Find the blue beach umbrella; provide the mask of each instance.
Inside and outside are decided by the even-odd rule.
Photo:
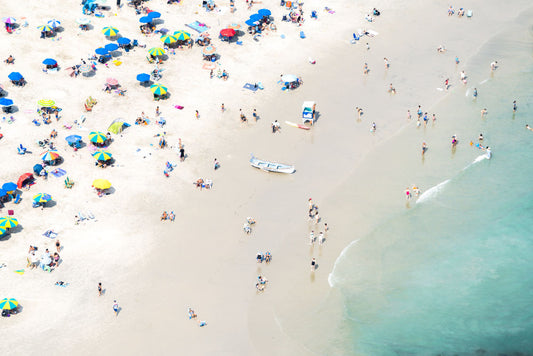
[[[78,142],[82,139],[82,137],[78,135],[71,135],[69,136],[68,136],[64,139],[70,144],[72,144]]]
[[[141,82],[145,82],[150,80],[150,75],[145,73],[142,73],[137,75],[136,79]]]
[[[9,182],[2,185],[2,189],[6,191],[7,192],[11,192],[15,191],[18,187],[17,184],[16,184],[12,182]]]
[[[159,12],[153,11],[149,13],[148,14],[147,16],[153,19],[158,18],[162,17],[161,16],[161,14]]]
[[[38,175],[39,175],[42,170],[43,170],[43,166],[41,164],[37,164],[33,166],[33,172]]]
[[[0,189],[0,197],[5,197],[3,196],[7,195],[7,191],[6,191],[2,189]]]
[[[107,51],[111,52],[117,50],[119,48],[117,44],[113,43],[110,43],[104,46],[104,47]]]
[[[49,25],[53,28],[57,28],[61,23],[61,22],[55,19],[51,19],[53,20],[48,21],[48,25]]]
[[[245,24],[249,26],[254,26],[258,25],[258,21],[254,21],[250,19],[246,21],[245,20]]]
[[[42,63],[46,65],[53,65],[57,64],[57,61],[51,58],[46,58]]]
[[[0,98],[0,105],[3,106],[9,106],[13,105],[13,100],[6,98]]]
[[[251,15],[249,19],[253,21],[258,21],[262,19],[262,16],[258,14],[255,14]]]
[[[271,15],[271,11],[267,9],[260,9],[257,13],[261,16],[269,16]]]
[[[118,37],[117,43],[121,45],[126,45],[130,43],[132,41],[128,38],[124,37],[120,37],[119,39]]]
[[[95,50],[95,53],[99,55],[104,55],[108,54],[108,50],[104,49],[106,48],[100,47]]]
[[[145,17],[141,17],[139,20],[140,23],[149,23],[153,21],[153,18],[152,18],[148,16],[143,16]]]
[[[19,80],[23,78],[22,74],[21,74],[18,72],[11,72],[8,76],[9,79],[15,81]]]

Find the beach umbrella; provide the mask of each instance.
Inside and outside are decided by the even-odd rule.
[[[94,153],[93,156],[97,161],[106,161],[112,158],[112,154],[110,152],[103,150],[99,150]]]
[[[119,32],[119,30],[113,27],[105,27],[102,29],[102,33],[106,36],[111,37],[116,36]]]
[[[249,19],[249,20],[254,21],[258,21],[262,20],[262,16],[258,14],[254,14],[250,16]]]
[[[16,22],[16,19],[12,17],[4,17],[2,20],[3,22],[8,24],[12,24]]]
[[[94,143],[104,143],[107,139],[106,135],[104,133],[100,132],[91,132],[88,137],[89,137],[89,140]]]
[[[48,21],[48,25],[52,27],[53,28],[54,28],[58,27],[61,23],[61,22],[55,19],[51,19],[53,20]]]
[[[76,21],[78,24],[83,25],[88,25],[91,21],[90,19],[82,17],[83,18],[77,18]]]
[[[17,184],[16,184],[12,182],[7,182],[9,183],[4,183],[1,188],[7,192],[14,192],[17,188]]]
[[[57,152],[57,151],[50,150],[43,154],[43,155],[41,158],[44,162],[53,161],[59,158],[60,156]]]
[[[269,16],[271,15],[271,11],[267,9],[260,9],[257,13],[261,16]]]
[[[235,30],[228,28],[227,28],[220,31],[220,35],[224,37],[232,37],[236,34]]]
[[[108,50],[102,47],[100,47],[95,50],[96,55],[97,54],[100,55],[104,55],[108,54]]]
[[[216,53],[216,48],[210,44],[202,49],[202,54],[206,55],[210,55]]]
[[[92,185],[94,188],[101,189],[107,189],[111,187],[112,185],[108,180],[102,179],[97,179],[93,181]]]
[[[0,227],[5,228],[3,229],[13,228],[17,226],[19,224],[17,219],[16,218],[8,217],[1,217],[0,220]]]
[[[52,31],[52,28],[48,25],[44,25],[36,27],[42,32],[43,31],[48,32]]]
[[[34,178],[32,173],[23,173],[19,178],[17,182],[17,186],[18,188],[22,188],[22,186],[30,180],[33,180]]]
[[[45,203],[51,200],[53,200],[52,199],[51,195],[44,193],[39,193],[33,197],[33,201],[37,203]]]
[[[104,47],[107,51],[111,52],[116,50],[120,47],[116,44],[114,43],[110,43],[104,46]]]
[[[190,33],[187,32],[182,30],[178,30],[180,31],[175,31],[173,35],[179,40],[182,41],[190,39],[191,36]]]
[[[106,83],[112,86],[118,85],[118,80],[114,78],[107,78],[106,81]]]
[[[13,101],[12,99],[4,98],[0,98],[0,105],[3,106],[9,106],[13,105]]]
[[[40,164],[35,164],[33,168],[33,172],[38,175],[43,170],[43,166]]]
[[[295,82],[299,79],[296,76],[291,74],[286,74],[288,75],[283,75],[281,78],[283,82],[288,82],[290,83]]]
[[[129,127],[130,125],[126,123],[121,119],[115,119],[108,128],[108,131],[113,133],[116,134],[120,133],[125,127]]]
[[[117,43],[121,45],[126,45],[130,43],[132,41],[128,38],[124,37],[121,37],[117,39]]]
[[[79,69],[81,72],[86,73],[91,71],[91,67],[88,64],[84,64],[80,66]]]
[[[7,191],[3,190],[5,189],[0,189],[0,197],[3,197],[7,195],[8,194]]]
[[[151,85],[150,89],[152,92],[153,93],[157,95],[163,95],[167,93],[167,88],[158,83],[156,84]]]
[[[7,230],[3,228],[0,227],[0,235],[3,235]]]
[[[41,107],[51,107],[55,105],[55,101],[54,101],[50,99],[42,99],[38,101],[38,105]]]
[[[149,75],[151,74],[141,73],[137,75],[136,79],[141,82],[145,82],[149,81],[151,76]]]
[[[17,81],[22,79],[23,77],[21,73],[17,72],[11,72],[8,76],[9,79],[13,81]]]
[[[57,61],[51,58],[45,58],[47,59],[43,60],[42,64],[49,65],[56,65],[57,63]]]
[[[178,39],[174,36],[170,35],[165,35],[160,38],[160,39],[163,43],[167,44],[171,44],[172,43],[177,42]]]
[[[159,12],[153,11],[149,13],[148,12],[147,16],[153,19],[158,18],[162,17],[161,16],[161,14]]]
[[[18,304],[19,304],[17,300],[12,298],[8,299],[9,298],[5,298],[1,300],[0,301],[0,309],[5,310],[11,310],[17,308]]]
[[[249,26],[254,26],[258,25],[259,22],[258,21],[254,21],[250,19],[246,21],[245,20],[245,24]]]
[[[162,49],[158,47],[155,47],[148,50],[148,53],[153,56],[160,56],[166,53],[165,52],[163,49]]]
[[[69,135],[71,136],[67,136],[65,139],[69,144],[73,144],[77,142],[81,141],[82,137],[78,135]]]
[[[236,23],[232,23],[228,26],[226,27],[234,30],[239,30],[241,27],[241,25]]]
[[[139,20],[140,23],[149,23],[153,21],[153,18],[152,18],[148,16],[143,16],[145,17],[141,17]]]

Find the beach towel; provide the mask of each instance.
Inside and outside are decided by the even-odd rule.
[[[180,105],[176,105],[173,107],[179,110],[182,110],[184,107]]]
[[[24,269],[19,269],[21,270],[15,270],[14,272],[20,275],[23,275],[25,271]]]
[[[211,62],[212,63],[204,63],[202,67],[204,69],[208,70],[212,70],[216,69],[216,64],[215,64]]]
[[[57,237],[58,234],[54,232],[51,230],[47,230],[44,234],[43,232],[43,236],[47,237],[52,239]]]
[[[58,169],[55,169],[50,172],[49,173],[56,177],[60,177],[66,174],[66,171],[60,168],[56,168]]]
[[[255,92],[256,91],[259,89],[256,85],[248,83],[247,83],[242,87],[245,89],[247,89]]]
[[[198,21],[194,21],[193,23],[187,24],[185,25],[188,27],[200,33],[207,31],[210,27],[203,23],[201,23]]]

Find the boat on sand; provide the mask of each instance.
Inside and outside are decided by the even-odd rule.
[[[291,174],[295,172],[295,167],[291,165],[282,164],[263,160],[259,159],[252,155],[250,162],[251,166],[266,171],[270,172],[283,173]]]

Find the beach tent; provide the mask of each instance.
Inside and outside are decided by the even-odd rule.
[[[33,168],[33,172],[38,175],[39,175],[42,170],[43,170],[43,166],[40,164],[35,164]]]
[[[16,184],[12,182],[7,182],[9,183],[5,183],[2,185],[2,189],[9,193],[10,193],[14,192],[17,188],[17,184]]]
[[[26,184],[34,180],[32,173],[25,173],[21,175],[18,180],[17,183],[18,188],[21,188]]]
[[[123,131],[125,127],[126,128],[130,126],[130,125],[125,122],[121,119],[115,119],[108,128],[108,131],[113,133],[116,134],[117,134]]]

